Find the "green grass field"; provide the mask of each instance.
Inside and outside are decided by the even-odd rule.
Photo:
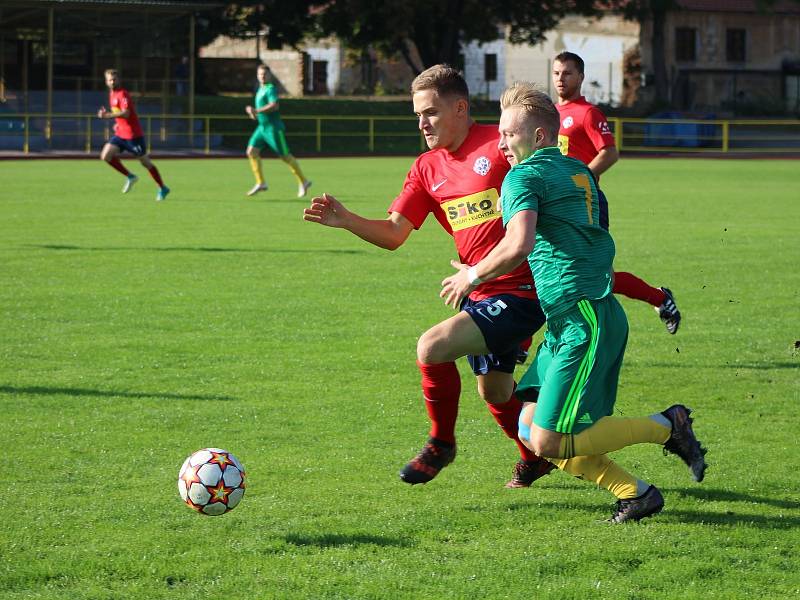
[[[127,197],[118,193],[123,179],[100,161],[1,161],[0,171],[0,432],[5,458],[0,463],[4,517],[0,523],[0,599],[316,598],[783,598],[800,596],[800,500],[797,447],[800,388],[800,187],[797,162],[780,160],[624,159],[604,179],[618,251],[616,266],[673,289],[685,318],[678,335],[669,337],[651,307],[624,299],[632,328],[617,406],[620,415],[648,414],[680,401],[696,409],[696,432],[708,447],[709,473],[696,485],[681,462],[650,445],[614,453],[620,464],[663,489],[665,512],[638,525],[607,526],[614,499],[606,491],[556,472],[529,489],[505,490],[516,452],[485,410],[464,360],[458,459],[429,485],[410,487],[399,482],[396,472],[423,444],[428,426],[414,363],[416,338],[428,327],[453,313],[438,300],[439,281],[450,272],[453,244],[432,219],[394,254],[369,246],[349,234],[303,222],[289,171],[274,159],[264,167],[272,189],[255,200],[243,198],[252,181],[246,160],[156,160],[173,193],[165,203],[154,202],[156,187],[137,163],[129,163],[141,180]],[[382,218],[412,158],[302,159],[317,192],[328,191],[364,215]],[[175,484],[183,458],[206,445],[234,451],[248,469],[249,487],[240,507],[223,517],[201,517],[182,505]]]

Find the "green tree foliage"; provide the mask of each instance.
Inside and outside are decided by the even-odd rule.
[[[597,3],[590,0],[553,0],[546,2],[532,2],[528,0],[407,0],[400,2],[393,0],[268,0],[230,3],[220,10],[219,21],[211,24],[220,34],[241,35],[266,28],[268,42],[272,48],[283,44],[296,45],[305,38],[334,35],[350,48],[362,51],[374,49],[386,55],[401,55],[416,73],[434,64],[441,63],[459,64],[460,45],[471,41],[486,42],[497,39],[500,32],[509,27],[511,42],[536,44],[568,13],[590,15],[597,14]]]

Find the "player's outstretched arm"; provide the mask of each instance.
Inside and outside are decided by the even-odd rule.
[[[309,207],[304,209],[303,220],[331,227],[345,229],[364,240],[384,249],[394,250],[404,243],[413,229],[412,223],[407,219],[397,212],[393,212],[387,219],[367,219],[349,210],[332,195],[325,193],[320,197],[314,197]]]

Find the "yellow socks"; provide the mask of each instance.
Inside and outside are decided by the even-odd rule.
[[[282,159],[286,162],[299,184],[303,184],[306,180],[304,175],[297,161],[293,155],[288,155]]]
[[[259,185],[263,185],[264,179],[262,171],[261,162],[260,158],[256,157],[248,157],[250,164],[251,169],[253,173],[257,184]]]
[[[657,414],[650,417],[629,418],[611,417],[604,417],[588,428],[578,434],[562,435],[559,454],[561,458],[569,458],[580,456],[602,455],[638,443],[648,443],[663,444],[669,439],[671,432],[671,424],[663,415]]]
[[[602,487],[608,489],[617,499],[627,499],[639,496],[647,490],[648,484],[636,478],[620,467],[606,455],[596,455],[592,456],[580,456],[569,459],[549,459],[560,469],[576,477],[589,481],[593,481]]]

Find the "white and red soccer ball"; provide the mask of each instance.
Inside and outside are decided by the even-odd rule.
[[[203,514],[215,516],[224,514],[237,506],[244,495],[246,474],[243,466],[232,453],[218,448],[205,448],[195,452],[185,460],[179,472],[178,487],[181,498],[191,508]]]

